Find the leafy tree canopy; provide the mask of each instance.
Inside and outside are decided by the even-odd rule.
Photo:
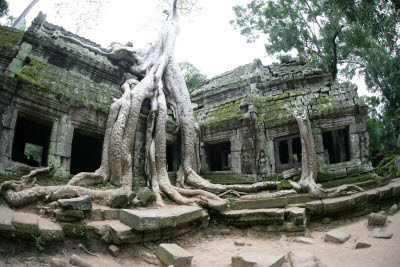
[[[268,38],[265,46],[267,54],[276,55],[296,51],[299,58],[332,74],[332,78],[336,79],[340,66],[348,67],[343,69],[344,73],[351,77],[356,69],[365,67],[365,54],[377,45],[376,39],[370,37],[374,33],[379,37],[385,34],[381,28],[372,23],[364,26],[351,15],[355,8],[363,13],[362,21],[368,21],[369,16],[376,16],[376,22],[383,20],[388,21],[384,28],[393,30],[393,21],[387,19],[391,14],[386,15],[385,10],[391,10],[394,5],[374,4],[372,0],[363,1],[331,0],[281,0],[271,1],[253,0],[245,6],[234,6],[235,19],[230,23],[236,28],[241,29],[241,34],[245,36],[248,42],[252,42],[263,35]],[[380,13],[372,8],[381,8],[383,16],[377,17]],[[368,9],[364,10],[364,2],[369,2]],[[386,39],[391,39],[385,35]]]
[[[194,91],[199,87],[200,83],[206,79],[206,75],[201,73],[200,70],[195,67],[192,63],[185,61],[179,63],[179,66],[184,76],[186,84],[190,93]]]
[[[8,14],[8,2],[4,0],[0,0],[0,17],[2,17]]]

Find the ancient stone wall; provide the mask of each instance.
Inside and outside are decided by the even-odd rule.
[[[304,63],[294,62],[263,66],[258,59],[253,62],[205,81],[192,95],[192,101],[198,105],[195,115],[201,127],[203,146],[229,140],[231,144],[230,165],[230,175],[234,181],[236,174],[245,174],[257,180],[295,177],[299,177],[301,165],[301,147],[298,127],[294,115],[297,110],[307,109],[312,122],[321,177],[339,178],[351,175],[357,175],[372,171],[368,156],[369,141],[365,121],[366,107],[358,98],[356,86],[346,83],[340,84],[331,80],[329,75],[323,74],[321,70],[312,68]],[[213,181],[216,174],[210,174],[207,164],[203,164],[203,170]],[[207,162],[207,151],[203,148],[202,153],[203,162]],[[282,147],[287,149],[282,157]],[[238,180],[248,181],[242,177]]]

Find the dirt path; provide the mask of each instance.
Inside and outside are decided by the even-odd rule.
[[[359,266],[365,267],[372,266],[388,267],[393,266],[400,266],[400,211],[393,216],[389,216],[385,230],[395,235],[390,239],[374,239],[367,227],[366,217],[353,223],[348,221],[344,224],[338,226],[338,222],[327,225],[314,225],[307,235],[315,241],[314,245],[300,244],[294,241],[296,236],[277,235],[264,232],[261,226],[247,230],[233,229],[229,235],[223,236],[214,233],[219,232],[219,227],[209,227],[205,233],[199,233],[193,236],[178,239],[178,243],[194,255],[193,266],[201,267],[228,266],[231,262],[231,257],[242,251],[253,250],[274,254],[287,254],[290,250],[298,248],[306,248],[313,251],[323,264],[330,267]],[[141,267],[154,266],[141,260],[140,256],[145,252],[154,252],[155,244],[151,244],[150,249],[137,245],[131,245],[123,248],[123,253],[120,258],[114,258],[106,251],[100,249],[97,258],[84,253],[78,246],[79,241],[68,241],[63,247],[50,249],[39,255],[33,247],[25,249],[11,257],[1,253],[0,266],[49,266],[49,262],[52,257],[67,258],[73,253],[80,255],[95,266],[134,266]],[[351,239],[341,245],[324,242],[324,237],[329,228],[336,228],[351,234]],[[359,241],[369,243],[372,247],[363,249],[355,249],[355,244]],[[233,245],[237,238],[243,239],[247,244],[241,247]],[[0,245],[0,251],[6,252],[5,247],[6,243]],[[286,262],[284,266],[290,266]]]

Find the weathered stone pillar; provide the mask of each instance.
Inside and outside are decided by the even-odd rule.
[[[17,119],[18,114],[18,110],[15,105],[10,105],[5,108],[5,111],[1,118],[0,139],[1,140],[0,145],[0,172],[5,172],[4,169],[10,167],[11,165],[12,149],[15,130]]]
[[[230,140],[231,144],[231,169],[233,173],[235,173],[240,174],[242,170],[241,166],[242,164],[242,140],[241,136],[240,131],[233,130],[232,133]]]
[[[56,120],[53,124],[51,135],[50,142],[48,157],[48,164],[53,163],[56,169],[55,176],[65,177],[69,176],[71,156],[72,143],[74,130],[74,126],[72,125],[71,120],[69,115],[63,114],[60,118]]]

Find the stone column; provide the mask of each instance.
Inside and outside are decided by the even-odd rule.
[[[10,105],[5,108],[5,112],[1,117],[0,146],[0,172],[5,172],[4,168],[5,169],[11,166],[12,149],[15,130],[17,119],[18,114],[18,110],[15,105]]]

